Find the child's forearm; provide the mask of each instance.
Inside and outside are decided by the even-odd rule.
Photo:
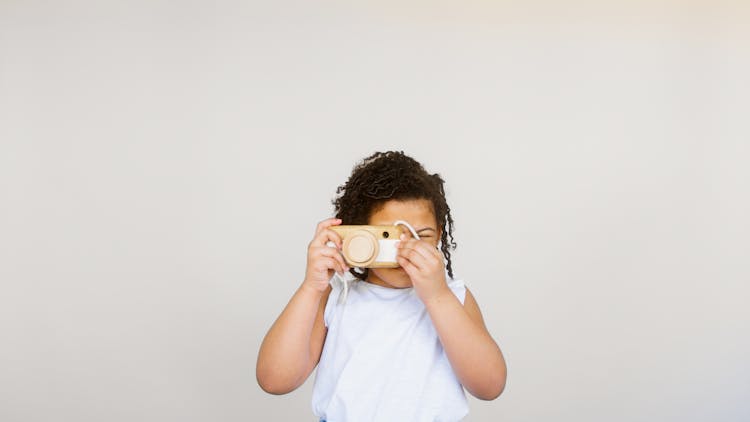
[[[500,349],[484,327],[478,307],[471,294],[467,289],[465,305],[461,304],[454,294],[447,287],[444,292],[425,303],[427,309],[450,363],[460,382],[471,394],[480,399],[491,400],[499,396],[505,387],[506,375],[506,366],[504,358]],[[474,318],[469,314],[475,310]]]
[[[305,381],[316,364],[311,348],[311,340],[316,319],[321,300],[325,293],[308,287],[304,282],[290,300],[286,307],[267,333],[260,348],[257,363],[256,374],[259,385],[266,391],[273,394],[285,394],[295,389]]]

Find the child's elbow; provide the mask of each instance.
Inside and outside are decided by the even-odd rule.
[[[288,393],[289,391],[286,389],[282,388],[278,386],[267,384],[260,382],[259,383],[260,388],[267,393],[274,395],[283,395]]]
[[[471,391],[472,395],[481,400],[490,401],[497,399],[502,394],[505,389],[507,376],[505,370],[501,371],[498,371],[495,376],[485,381],[487,382],[480,388],[475,391]]]
[[[286,386],[280,383],[273,380],[273,377],[263,377],[259,375],[255,377],[261,389],[267,393],[275,395],[283,395],[293,390]]]
[[[287,382],[282,375],[263,365],[259,365],[256,369],[256,380],[261,389],[267,393],[277,395],[282,395],[290,392],[294,390],[294,386]]]
[[[490,389],[487,394],[483,397],[479,398],[487,401],[495,400],[501,395],[505,388],[505,383],[503,382],[499,385],[493,387],[495,388]]]
[[[502,393],[504,391],[505,385],[504,383],[498,385],[494,385],[480,391],[473,392],[472,395],[481,400],[487,401],[491,401],[497,399]]]

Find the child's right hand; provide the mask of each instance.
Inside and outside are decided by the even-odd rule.
[[[328,286],[330,280],[333,275],[333,271],[343,274],[349,270],[340,252],[342,245],[342,239],[337,233],[329,229],[329,227],[341,224],[343,220],[332,218],[321,222],[317,225],[315,236],[308,247],[306,276],[303,284],[317,291],[324,292]],[[332,241],[336,246],[336,248],[331,247],[326,244]]]

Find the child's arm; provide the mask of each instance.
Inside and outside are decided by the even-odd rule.
[[[464,387],[474,396],[483,400],[493,400],[501,394],[505,387],[507,372],[505,361],[500,349],[487,330],[478,306],[471,292],[467,289],[463,307],[449,288],[446,292],[425,303],[444,349],[454,371]]]
[[[341,220],[329,219],[318,224],[315,237],[308,247],[307,269],[304,281],[266,335],[260,347],[256,368],[257,381],[264,391],[274,394],[284,394],[292,391],[304,383],[319,361],[326,334],[323,316],[330,287],[328,283],[334,270],[341,273],[348,270],[344,260],[336,249],[326,246],[327,241],[332,241],[341,249],[341,238],[327,227],[340,224]]]
[[[410,277],[420,298],[424,303],[438,334],[439,338],[453,369],[462,385],[475,397],[485,400],[493,400],[501,394],[505,387],[507,372],[506,364],[502,352],[487,330],[479,308],[471,292],[467,289],[463,306],[447,285],[442,254],[432,245],[427,242],[418,240],[402,240],[399,245],[399,262]]]

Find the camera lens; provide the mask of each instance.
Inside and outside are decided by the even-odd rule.
[[[389,236],[389,232],[385,231],[384,231],[382,235],[383,235],[383,238],[388,238]]]

